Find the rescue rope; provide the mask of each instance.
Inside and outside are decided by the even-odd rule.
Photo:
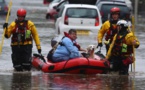
[[[9,18],[11,9],[12,4],[12,0],[10,0],[8,8],[8,13],[7,14],[5,23],[8,23]],[[6,29],[5,27],[2,35],[2,39],[0,45],[0,56],[1,54],[4,41],[4,37]]]

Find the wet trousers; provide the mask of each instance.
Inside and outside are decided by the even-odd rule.
[[[24,71],[22,70],[30,71],[31,70],[31,66],[32,52],[32,45],[24,45],[16,46],[18,45],[14,46],[11,46],[12,52],[11,56],[12,60],[13,66],[14,67],[16,71]]]
[[[117,56],[111,56],[110,60],[109,58],[110,64],[112,64],[112,67],[110,71],[116,71],[114,72],[119,71],[119,74],[122,75],[128,75],[129,65],[130,64],[127,65],[123,64],[123,62],[124,58]]]

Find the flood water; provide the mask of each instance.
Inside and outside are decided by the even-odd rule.
[[[54,74],[48,73],[44,73],[38,70],[34,69],[30,72],[14,72],[11,60],[11,51],[10,44],[11,40],[9,39],[4,39],[4,43],[2,51],[2,53],[0,56],[0,90],[145,90],[145,71],[144,67],[145,63],[145,53],[144,55],[145,49],[145,42],[144,37],[145,39],[144,31],[145,33],[145,28],[144,23],[139,23],[142,24],[137,26],[136,33],[135,33],[138,38],[140,42],[140,47],[136,50],[135,51],[136,62],[135,63],[135,72],[131,72],[131,66],[130,69],[130,75],[128,76],[121,76],[113,74],[108,74],[104,75],[100,74],[94,75],[80,75],[68,74],[64,74],[52,73]],[[46,9],[47,11],[47,6],[43,4],[42,0],[22,0],[24,1],[18,0],[12,0],[13,2],[11,13],[11,15],[9,18],[9,25],[16,17],[16,10],[21,7],[25,8],[27,10],[27,14],[26,18],[32,20],[35,24],[37,28],[40,37],[42,50],[42,53],[45,57],[50,49],[50,42],[51,38],[55,36],[55,31],[53,21],[49,21],[45,19]],[[83,46],[81,47],[85,48],[90,44],[97,44],[95,37],[97,36],[93,35],[91,36],[78,36],[78,42]],[[2,31],[3,33],[2,25],[5,21],[6,16],[0,16],[0,41],[1,43]],[[34,42],[33,49],[33,53],[38,53]],[[102,53],[105,54],[105,47],[102,48]],[[6,0],[7,2],[10,0]]]
[[[24,72],[22,73],[15,73],[0,75],[0,79],[1,81],[0,86],[1,90],[144,90],[145,86],[145,78],[134,77],[128,76],[108,75],[79,75],[61,74],[50,74],[34,72]]]

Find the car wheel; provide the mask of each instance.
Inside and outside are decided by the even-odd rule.
[[[46,19],[50,19],[50,14],[46,14]]]

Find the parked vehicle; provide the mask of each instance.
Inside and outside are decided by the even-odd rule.
[[[7,15],[8,11],[8,7],[6,1],[4,0],[0,0],[0,15]]]
[[[110,1],[106,0],[102,0],[98,2],[97,1],[96,5],[99,9],[102,16],[102,20],[103,24],[106,20],[108,20],[110,16],[110,9],[114,7],[116,7],[120,8],[121,12],[120,17],[122,19],[130,20],[130,19],[132,12],[130,8],[125,4],[127,3],[118,2],[111,0]]]
[[[43,0],[43,4],[46,5],[50,4],[53,0]]]
[[[101,17],[101,15],[98,8],[94,5],[78,4],[67,4],[59,11],[58,16],[55,23],[56,33],[59,34],[63,34],[64,31],[68,32],[71,29],[75,29],[77,32],[77,34],[86,35],[96,34],[100,28],[102,24]]]
[[[61,9],[61,7],[62,7],[68,2],[65,0],[55,0],[51,2],[48,7],[46,15],[46,19],[54,19],[54,15],[58,13],[58,10],[57,12],[56,8]],[[55,7],[55,8],[54,9],[54,7]]]
[[[129,0],[122,0],[125,1],[126,5],[131,9],[129,10],[133,10],[132,2]]]
[[[127,6],[132,10],[133,10],[132,2],[129,0],[106,0],[109,1],[113,1],[117,2],[126,3]],[[107,1],[105,0],[97,0],[97,3],[101,1]]]

